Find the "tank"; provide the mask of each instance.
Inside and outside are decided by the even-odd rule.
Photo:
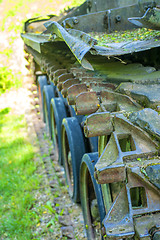
[[[22,35],[25,47],[26,55],[33,68],[38,90],[42,118],[46,124],[46,130],[53,143],[57,160],[64,168],[69,194],[73,201],[81,204],[88,239],[107,239],[118,240],[127,239],[156,240],[160,239],[160,95],[160,61],[159,57],[160,51],[160,1],[134,0],[96,0],[87,0],[80,6],[72,9],[61,16],[50,15],[44,18],[37,18],[26,21]]]

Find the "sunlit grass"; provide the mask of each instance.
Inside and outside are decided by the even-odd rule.
[[[26,131],[26,123],[23,116],[15,116],[9,114],[9,109],[7,108],[0,111],[0,239],[4,239],[5,236],[8,239],[18,239],[16,240],[27,239],[25,240],[31,239],[32,234],[31,233],[32,228],[36,223],[36,217],[34,216],[34,212],[32,212],[32,208],[35,202],[33,189],[38,188],[40,181],[40,177],[35,173],[36,167],[34,160],[33,162],[34,154],[34,148],[29,142],[25,133]]]
[[[11,88],[12,87],[16,87],[16,88],[20,87],[22,82],[21,83],[21,79],[19,79],[12,73],[11,69],[9,69],[6,67],[0,67],[0,95],[6,91],[6,90]],[[7,52],[6,50],[5,52]]]

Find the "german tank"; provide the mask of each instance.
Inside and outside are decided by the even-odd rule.
[[[44,18],[29,19],[25,24],[22,35],[25,45],[26,52],[32,57],[38,90],[42,117],[46,124],[46,128],[55,148],[57,161],[64,167],[70,196],[74,202],[81,202],[86,230],[88,239],[131,239],[156,240],[160,239],[160,122],[160,62],[159,58],[160,48],[160,1],[134,0],[127,1],[121,0],[87,0],[81,5],[73,9],[61,17],[51,15]]]

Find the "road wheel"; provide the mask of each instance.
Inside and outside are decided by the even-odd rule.
[[[101,225],[103,220],[105,216],[105,209],[102,196],[101,185],[97,184],[97,183],[94,177],[94,166],[96,163],[98,159],[98,154],[97,152],[95,153],[85,154],[82,159],[82,161],[80,171],[80,187],[81,205],[83,212],[83,214],[87,236],[89,240],[93,240],[102,239],[101,232]]]
[[[37,85],[39,99],[39,103],[40,109],[41,117],[45,123],[44,105],[43,98],[43,90],[44,86],[48,85],[47,80],[47,76],[45,75],[40,75],[39,77],[38,75],[37,81],[38,87]]]
[[[43,91],[43,96],[44,112],[45,119],[46,125],[46,127],[47,135],[48,133],[51,138],[51,124],[50,111],[50,107],[51,99],[54,98],[54,87],[51,83],[51,85],[44,86]]]
[[[61,141],[61,127],[63,118],[66,118],[67,116],[66,114],[66,110],[63,99],[61,98],[53,98],[51,101],[50,109],[51,127],[51,137],[56,154],[56,158],[61,166],[62,165],[63,165],[61,153],[62,152]]]
[[[69,117],[71,118],[67,118],[63,119],[62,126],[62,155],[63,163],[65,171],[66,181],[68,185],[68,187],[69,193],[74,202],[78,202],[80,201],[79,182],[79,173],[81,161],[85,151],[84,137],[82,133],[82,130],[78,121],[76,117]]]

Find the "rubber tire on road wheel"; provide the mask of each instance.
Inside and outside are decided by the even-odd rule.
[[[44,106],[43,95],[43,90],[44,86],[48,85],[47,80],[47,76],[45,75],[40,75],[40,77],[39,75],[37,79],[38,87],[37,85],[39,99],[40,113],[43,121],[45,122]]]
[[[55,149],[57,152],[57,157],[56,157],[60,165],[64,165],[63,164],[61,153],[62,152],[61,139],[61,127],[63,118],[65,118],[67,117],[66,110],[64,102],[62,98],[54,98],[51,100],[50,111],[51,117],[50,115],[51,121],[51,134],[52,132],[51,138],[53,142],[53,145]]]
[[[85,154],[82,159],[82,161],[80,169],[80,187],[81,205],[83,213],[84,220],[88,239],[90,240],[97,239],[95,236],[93,225],[93,218],[91,212],[91,203],[95,198],[97,201],[97,206],[98,214],[100,218],[99,220],[101,225],[105,215],[105,209],[102,195],[101,186],[102,185],[97,184],[97,183],[94,177],[94,166],[96,163],[98,159],[98,152],[94,152],[94,153]]]
[[[90,152],[97,152],[98,150],[98,137],[92,137],[88,138],[88,139],[90,146]]]
[[[47,133],[48,133],[51,138],[52,133],[51,135],[51,124],[50,111],[50,107],[51,99],[54,98],[54,87],[51,83],[51,85],[44,86],[43,91],[43,97],[44,111],[46,126]]]
[[[68,185],[68,190],[71,197],[74,202],[79,202],[80,200],[79,179],[79,173],[81,161],[83,156],[85,152],[84,136],[83,135],[82,130],[79,123],[78,122],[77,118],[73,117],[69,117],[71,118],[67,118],[63,119],[62,126],[62,154],[63,164],[65,171],[66,181]]]

